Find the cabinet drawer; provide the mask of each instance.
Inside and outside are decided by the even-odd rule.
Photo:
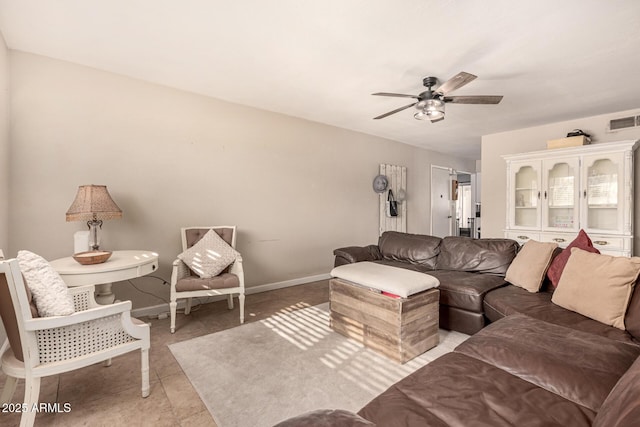
[[[505,237],[511,239],[515,240],[521,245],[525,243],[529,240],[540,240],[540,236],[539,233],[532,232],[528,231],[505,231]]]
[[[138,276],[140,277],[151,273],[157,270],[158,266],[158,262],[157,259],[152,262],[147,263],[143,265],[139,266],[139,271]]]
[[[557,243],[559,247],[563,248],[570,244],[577,236],[577,233],[543,233],[541,236],[540,241],[545,242],[550,242]]]
[[[625,240],[631,241],[630,239],[626,239],[622,237],[603,236],[595,235],[590,235],[594,247],[601,251],[616,251],[625,250],[630,248],[630,243],[627,243],[625,246]]]

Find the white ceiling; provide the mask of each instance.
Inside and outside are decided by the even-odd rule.
[[[9,48],[65,60],[217,98],[367,133],[446,153],[479,158],[480,135],[640,107],[640,1],[636,0],[483,0],[273,0],[0,0],[0,27]],[[416,94],[422,91],[422,77],[435,76],[444,81],[463,70],[479,77],[453,95],[505,95],[501,105],[447,105],[445,121],[433,123],[414,120],[411,108],[379,121],[371,118],[409,103],[407,99],[375,97],[370,93],[381,91]]]

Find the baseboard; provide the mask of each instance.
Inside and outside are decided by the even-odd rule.
[[[331,279],[331,275],[327,273],[282,281],[250,287],[245,289],[246,295],[270,291],[290,287],[318,281]],[[167,303],[134,309],[130,312],[133,317],[143,317],[147,316],[154,317],[169,312],[169,307]],[[208,297],[198,298],[200,303],[208,303],[218,301],[225,300],[227,296]],[[185,298],[178,301],[177,309],[184,309],[186,302]]]

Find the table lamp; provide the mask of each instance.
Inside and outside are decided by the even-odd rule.
[[[66,221],[86,221],[90,231],[89,240],[89,244],[92,251],[99,251],[99,243],[98,228],[102,228],[103,220],[117,219],[122,217],[122,211],[112,199],[105,185],[81,185],[78,189],[75,199],[66,213]]]

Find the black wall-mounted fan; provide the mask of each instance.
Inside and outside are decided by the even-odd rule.
[[[380,96],[412,98],[418,100],[412,103],[373,118],[376,119],[381,119],[414,106],[418,110],[414,115],[415,118],[421,120],[429,120],[433,122],[444,120],[445,108],[445,103],[470,104],[497,104],[502,100],[503,96],[490,96],[486,95],[466,96],[448,96],[448,94],[474,80],[477,76],[464,72],[460,72],[433,91],[432,88],[439,80],[434,77],[425,77],[422,84],[428,89],[417,95],[412,95],[382,92],[374,93],[371,95]]]

